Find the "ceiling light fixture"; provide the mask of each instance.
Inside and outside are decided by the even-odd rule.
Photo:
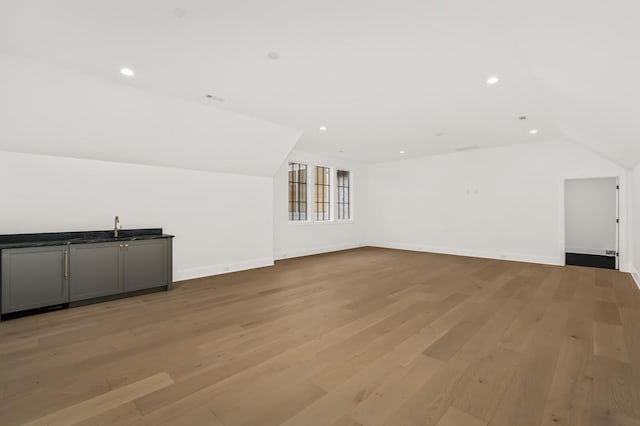
[[[120,73],[125,76],[129,77],[133,77],[134,75],[134,71],[130,68],[124,67],[120,69]]]
[[[406,151],[403,150],[399,151],[399,154],[405,154],[405,152]]]
[[[489,85],[493,85],[499,82],[499,77],[497,76],[492,76],[488,78],[486,82]]]
[[[529,134],[537,134],[538,132],[538,130],[536,129],[531,129],[530,131],[529,129]]]
[[[324,131],[328,130],[327,129],[327,127],[323,125],[324,126],[320,126],[319,129],[319,130]]]

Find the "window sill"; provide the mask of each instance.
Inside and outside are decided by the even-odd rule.
[[[309,220],[305,221],[294,221],[288,220],[287,222],[289,226],[297,227],[298,226],[312,226],[319,225],[317,226],[336,225],[352,225],[355,223],[353,219],[347,220],[337,220],[317,221],[313,221]]]

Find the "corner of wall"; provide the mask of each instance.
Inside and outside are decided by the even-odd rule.
[[[316,247],[297,250],[292,250],[282,251],[274,253],[274,260],[281,260],[291,258],[327,253],[364,247],[368,245],[364,242],[359,242],[357,243],[337,244],[326,246]]]
[[[630,200],[629,204],[630,229],[629,227],[630,241],[629,246],[631,254],[629,264],[629,270],[638,288],[640,289],[640,275],[637,268],[640,267],[640,163],[630,172],[629,187],[629,192]]]
[[[640,275],[635,267],[632,264],[629,272],[634,280],[636,285],[640,291]]]

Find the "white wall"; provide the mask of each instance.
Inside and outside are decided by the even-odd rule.
[[[0,53],[0,224],[0,234],[111,228],[113,217],[119,214],[125,227],[161,227],[177,236],[174,247],[174,276],[176,280],[271,264],[274,258],[284,258],[360,246],[366,244],[561,264],[564,250],[563,179],[620,176],[621,188],[620,265],[623,270],[631,266],[626,193],[627,172],[617,165],[570,143],[553,142],[474,151],[366,166],[362,164],[295,151],[283,161],[300,136],[299,131],[208,106],[135,89],[135,80],[128,86]],[[290,223],[287,219],[287,160],[343,168],[353,172],[353,220],[348,222]],[[634,265],[640,270],[640,169],[634,171]]]
[[[616,224],[617,212],[616,178],[598,178],[594,179],[570,179],[565,181],[565,249],[567,253],[574,253],[598,255],[606,255],[607,250],[617,251],[617,228]]]
[[[124,228],[162,227],[166,233],[174,234],[174,281],[273,264],[272,178],[186,170],[108,162],[12,153],[0,151],[0,234],[66,231],[101,230],[112,228],[114,217],[118,214]]]
[[[621,188],[627,188],[627,170],[571,143],[556,141],[546,142],[411,159],[369,166],[369,225],[368,240],[372,245],[494,258],[500,258],[554,264],[564,264],[564,180],[568,178],[609,177],[619,176]],[[621,191],[620,260],[621,270],[629,269],[627,198],[625,190]]]
[[[161,166],[272,177],[301,134],[299,130],[244,116],[202,103],[203,93],[195,93],[191,102],[154,93],[136,88],[138,82],[143,83],[145,78],[144,72],[129,80],[123,77],[118,84],[73,71],[43,64],[0,53],[0,150]]]
[[[368,216],[367,195],[367,167],[362,164],[342,159],[326,157],[294,150],[281,166],[273,180],[274,202],[274,258],[279,259],[307,255],[362,246],[366,245],[367,221]],[[310,179],[314,179],[314,166],[331,167],[334,174],[336,168],[350,171],[352,183],[352,220],[344,221],[315,222],[311,220],[306,222],[289,222],[288,217],[288,162],[295,162],[308,164]],[[313,216],[313,180],[308,183],[309,217]],[[335,211],[335,204],[331,207]]]
[[[633,171],[632,176],[631,189],[632,187],[632,230],[631,241],[633,248],[632,271],[639,287],[640,287],[640,275],[638,274],[640,271],[640,164],[638,164]]]

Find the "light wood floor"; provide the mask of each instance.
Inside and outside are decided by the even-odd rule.
[[[0,424],[112,425],[116,424],[237,425],[467,425],[640,425],[640,294],[629,275],[611,271],[572,267],[558,267],[371,248],[277,262],[275,267],[185,282],[172,291],[24,318],[0,323]]]

